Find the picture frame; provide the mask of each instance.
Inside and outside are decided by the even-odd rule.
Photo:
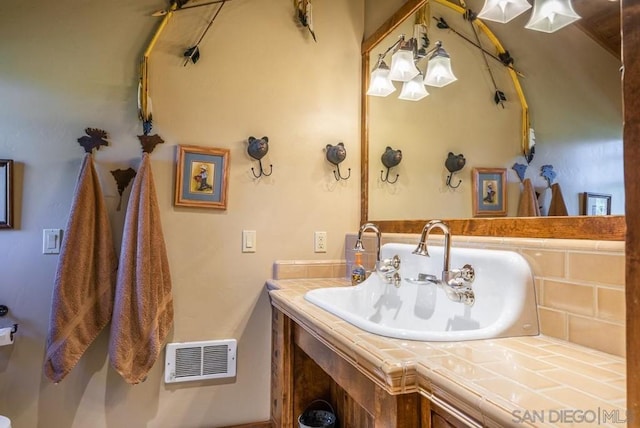
[[[13,160],[5,159],[0,159],[0,229],[13,229],[14,225],[13,220]]]
[[[174,206],[210,208],[223,210],[227,208],[229,157],[229,149],[204,147],[192,145],[177,145],[177,151]]]
[[[582,215],[611,215],[611,210],[612,194],[603,194],[588,192],[582,192]]]
[[[472,177],[473,217],[498,217],[507,215],[506,192],[506,168],[473,168],[472,173]]]

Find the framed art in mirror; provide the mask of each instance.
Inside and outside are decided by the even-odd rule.
[[[583,194],[582,215],[611,215],[611,209],[612,195],[608,194],[600,194],[596,193],[584,192]]]
[[[13,229],[13,160],[0,159],[0,229]]]
[[[185,145],[178,145],[174,202],[175,206],[198,207],[220,209],[226,209],[227,205],[229,150],[225,149]]]
[[[495,217],[506,216],[507,212],[506,203],[506,168],[474,168],[472,172],[473,217]]]

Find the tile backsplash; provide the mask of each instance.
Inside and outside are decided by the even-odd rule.
[[[535,281],[540,327],[542,334],[554,337],[619,356],[625,356],[625,258],[623,241],[604,241],[552,239],[452,236],[452,245],[461,247],[488,248],[516,251],[524,256],[531,266]],[[345,260],[311,261],[277,261],[274,265],[273,279],[327,278],[345,278],[353,263],[356,234],[347,234],[345,238]],[[364,233],[363,240],[365,251],[362,258],[365,267],[369,272],[374,268],[376,257],[376,240],[374,234]],[[383,234],[382,243],[392,242],[417,244],[419,236],[415,234]],[[442,245],[443,235],[431,236],[429,242],[435,245]]]

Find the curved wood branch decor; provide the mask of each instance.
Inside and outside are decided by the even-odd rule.
[[[529,138],[529,134],[530,122],[528,105],[523,91],[517,74],[512,67],[506,67],[512,81],[520,102],[522,111],[521,122],[521,145],[523,154],[526,158],[530,155]],[[507,53],[499,40],[495,35],[480,19],[477,18],[472,21],[488,38],[493,44],[498,52],[499,56]],[[432,0],[435,2],[451,9],[463,15],[464,15],[467,9],[452,3],[447,0]]]

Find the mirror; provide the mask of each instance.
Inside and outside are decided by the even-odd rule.
[[[380,54],[394,43],[400,34],[413,35],[414,13],[426,2],[409,0],[363,44],[362,79],[362,222],[372,221],[388,232],[419,233],[427,218],[444,218],[461,234],[624,240],[624,216],[598,216],[472,219],[472,168],[501,167],[507,170],[507,211],[509,216],[516,214],[521,186],[520,179],[511,167],[515,162],[526,165],[525,177],[530,178],[541,195],[540,200],[548,205],[551,191],[547,189],[549,183],[540,175],[541,165],[553,164],[569,213],[574,215],[580,212],[579,194],[593,188],[604,189],[597,192],[613,194],[612,214],[624,213],[624,189],[622,169],[622,120],[619,65],[612,55],[596,46],[597,58],[591,58],[583,45],[594,48],[592,41],[578,29],[566,29],[560,43],[550,45],[549,38],[563,33],[544,34],[524,29],[524,24],[515,21],[491,26],[505,46],[518,53],[514,67],[527,77],[520,78],[531,109],[532,128],[536,131],[536,154],[529,165],[522,154],[520,137],[522,109],[505,67],[451,30],[440,30],[430,22],[429,37],[432,44],[441,39],[450,56],[458,81],[444,88],[428,88],[429,96],[417,102],[398,100],[399,89],[386,98],[366,96],[370,73]],[[441,5],[446,0],[432,0],[430,5],[432,17],[444,17],[452,29],[473,40],[474,35],[469,24],[459,13]],[[383,182],[381,156],[386,146],[402,150],[403,161],[391,171],[391,176],[400,178],[395,184]],[[463,180],[460,188],[452,189],[445,185],[449,173],[444,165],[448,152],[464,153],[467,165],[453,177],[454,185]],[[492,100],[496,86],[508,96],[503,108]],[[488,40],[479,34],[481,45],[488,51],[496,51]],[[472,10],[479,9],[482,4],[480,0],[467,4]],[[426,59],[417,64],[424,72]],[[607,171],[604,181],[596,172]],[[565,57],[567,51],[573,52],[570,62]],[[564,80],[548,76],[569,76]]]

